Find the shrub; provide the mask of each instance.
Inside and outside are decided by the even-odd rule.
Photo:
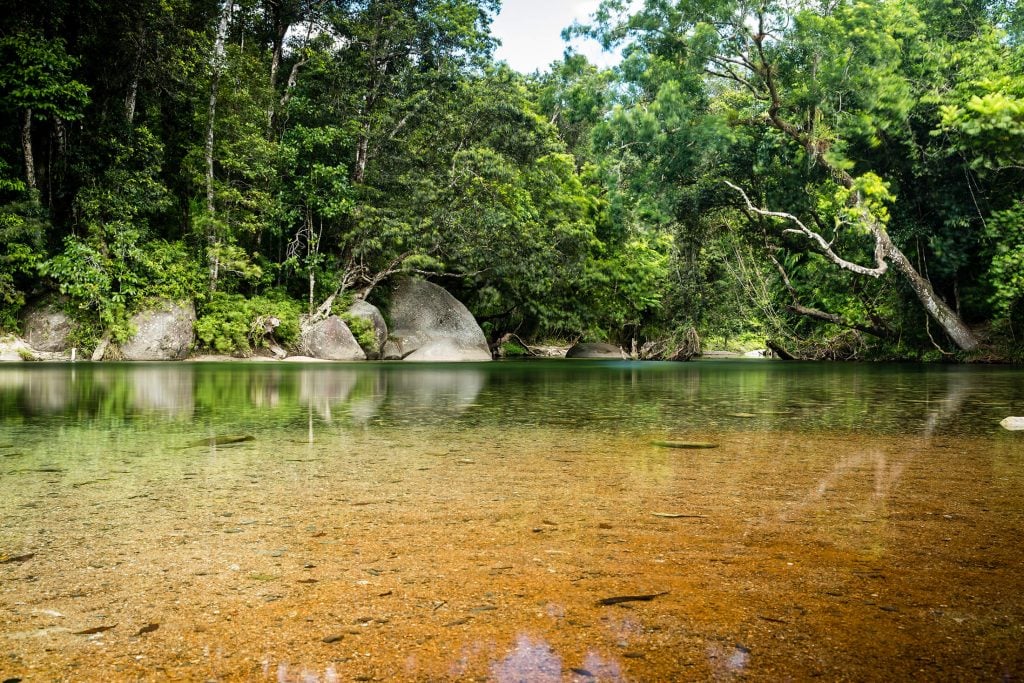
[[[221,353],[248,355],[253,349],[264,345],[262,321],[269,317],[277,317],[281,322],[274,332],[275,339],[284,346],[292,346],[298,341],[300,334],[300,316],[303,308],[300,303],[277,293],[247,299],[241,295],[216,292],[206,304],[196,324],[196,333],[203,347]]]
[[[377,352],[376,330],[373,322],[365,318],[353,315],[346,312],[339,316],[347,325],[361,348],[367,352]]]

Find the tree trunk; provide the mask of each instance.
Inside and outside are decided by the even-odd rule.
[[[754,71],[764,84],[762,92],[769,105],[766,115],[768,124],[792,139],[806,151],[810,159],[820,164],[840,183],[852,192],[852,204],[864,211],[865,223],[875,240],[876,269],[865,269],[839,258],[820,234],[810,230],[795,220],[804,235],[818,243],[820,249],[830,260],[851,271],[878,277],[885,273],[888,258],[909,282],[917,297],[929,315],[937,321],[961,350],[975,350],[979,345],[979,341],[956,313],[937,296],[929,281],[917,271],[903,253],[891,240],[885,228],[864,206],[863,197],[856,191],[854,178],[844,169],[829,161],[826,155],[829,145],[814,137],[813,126],[803,127],[795,125],[783,118],[784,106],[775,76],[777,72],[766,56],[764,41],[771,33],[764,31],[765,17],[763,10],[757,14],[759,30],[751,36],[756,64],[744,56],[744,63]]]
[[[37,188],[34,157],[32,143],[32,108],[24,109],[21,131],[21,142],[24,156],[26,179],[27,188],[34,193]]]
[[[209,274],[210,290],[216,291],[219,272],[219,257],[217,253],[219,244],[219,236],[213,219],[215,214],[214,175],[214,129],[219,83],[224,63],[227,34],[233,9],[233,2],[229,0],[225,5],[221,16],[211,58],[211,82],[205,145],[207,217],[208,221],[206,229],[208,246]]]
[[[126,119],[129,125],[133,124],[134,120],[139,82],[138,74],[133,78],[126,96],[125,105],[125,109]]]
[[[353,183],[360,184],[364,181],[369,151],[369,144],[370,126],[368,122],[364,127],[364,130],[358,141],[356,155],[356,161],[353,173]]]
[[[936,294],[930,282],[919,274],[907,258],[891,240],[887,234],[883,233],[887,254],[895,266],[907,279],[911,287],[928,314],[941,325],[945,332],[961,350],[969,351],[978,348],[980,342],[955,311]]]
[[[274,102],[276,98],[277,79],[283,54],[284,40],[290,24],[281,17],[281,8],[277,5],[275,14],[273,44],[269,78],[270,100],[267,111],[267,138],[271,139],[274,127],[275,111]]]
[[[129,127],[133,125],[140,79],[140,73],[142,68],[145,40],[146,42],[146,32],[141,15],[136,25],[136,33],[138,37],[138,48],[132,77],[125,100],[125,114]]]
[[[863,199],[855,187],[855,180],[847,171],[832,164],[824,156],[821,149],[798,129],[782,119],[774,108],[768,116],[775,128],[788,135],[803,146],[810,156],[827,169],[840,184],[852,191],[852,201],[854,205],[864,210],[865,224],[875,240],[876,269],[869,269],[846,262],[832,252],[830,243],[826,243],[821,235],[809,229],[792,215],[759,211],[764,215],[773,215],[791,220],[800,228],[799,232],[817,242],[821,251],[833,262],[851,271],[878,277],[885,273],[888,259],[908,281],[913,291],[928,314],[938,323],[961,350],[970,351],[978,348],[980,342],[955,311],[946,304],[935,292],[930,282],[920,274],[901,250],[893,243],[886,230],[863,206]],[[748,207],[752,206],[747,199]]]

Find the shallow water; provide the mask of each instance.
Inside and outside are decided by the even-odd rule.
[[[473,365],[284,364],[9,365],[0,370],[0,680],[416,680],[581,681],[733,679],[1014,679],[1024,676],[1024,435],[999,428],[1002,417],[1024,414],[1024,370],[1004,368],[706,361],[684,364],[556,361]],[[715,448],[665,448],[653,442],[711,444]]]

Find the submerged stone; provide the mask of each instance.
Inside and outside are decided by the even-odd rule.
[[[1010,416],[1001,421],[1000,424],[1003,428],[1012,431],[1024,431],[1024,417],[1020,416]]]

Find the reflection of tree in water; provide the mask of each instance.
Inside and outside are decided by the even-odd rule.
[[[919,454],[929,452],[934,435],[953,424],[975,387],[971,377],[959,374],[948,374],[942,391],[928,401],[928,409],[920,423],[923,437],[892,437],[892,448],[857,448],[856,436],[847,441],[850,447],[838,450],[837,459],[831,469],[799,500],[786,506],[771,520],[763,520],[759,527],[790,523],[825,511],[834,515],[842,515],[845,521],[857,525],[846,530],[851,534],[873,533],[873,526],[884,523],[889,512],[888,505],[908,466]],[[844,525],[824,525],[820,527],[835,532]]]

